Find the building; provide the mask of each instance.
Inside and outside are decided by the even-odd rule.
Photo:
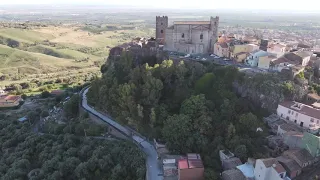
[[[284,133],[282,137],[283,137],[283,143],[289,147],[289,149],[298,148],[300,148],[302,144],[303,134],[302,132],[293,131],[289,131],[289,132]]]
[[[298,126],[302,127],[306,129],[310,132],[313,133],[317,133],[319,129],[320,121],[320,110],[304,104],[293,101],[284,101],[278,105],[277,112],[278,116],[282,117],[281,118],[290,122],[293,122]]]
[[[250,163],[246,162],[247,163],[237,166],[237,170],[238,168],[246,178],[248,180],[254,180],[254,165]]]
[[[283,137],[285,133],[290,132],[302,132],[302,129],[301,129],[293,124],[289,123],[285,123],[278,126],[278,128],[277,135],[279,135]]]
[[[242,164],[241,160],[240,159],[236,157],[231,157],[233,158],[224,159],[222,160],[222,164],[223,170],[227,170],[236,168],[237,166]]]
[[[287,51],[286,45],[283,45],[278,43],[276,44],[271,44],[269,47],[268,45],[267,52],[274,54],[276,54],[276,57],[280,57],[284,55]]]
[[[163,162],[163,172],[164,176],[163,174],[165,180],[168,179],[168,180],[170,179],[177,178],[178,172],[177,164],[176,163],[176,159],[164,159]]]
[[[229,57],[230,52],[229,51],[229,47],[227,43],[226,42],[222,42],[220,43],[215,43],[214,46],[214,51],[213,51],[217,56],[222,57]]]
[[[267,51],[269,43],[269,41],[268,40],[260,39],[259,42],[259,49],[265,51]]]
[[[173,25],[169,26],[168,21],[168,17],[166,16],[161,17],[157,15],[156,20],[156,39],[159,44],[163,44],[165,50],[174,51],[180,52],[188,54],[199,53],[212,53],[214,49],[214,45],[217,40],[218,36],[219,17],[210,17],[210,21],[177,21],[173,22]]]
[[[269,69],[270,67],[270,63],[277,58],[276,57],[275,55],[269,55],[267,56],[263,56],[258,59],[258,67],[264,69]]]
[[[187,157],[188,158],[179,160],[178,165],[178,170],[179,180],[204,180],[204,167],[201,158],[199,154],[187,154]]]
[[[292,159],[285,156],[280,156],[276,158],[279,163],[284,167],[287,173],[287,176],[292,179],[293,178],[294,178],[300,174],[301,174],[302,170],[302,169],[296,161]]]
[[[15,107],[19,106],[21,101],[22,101],[24,100],[20,97],[22,96],[12,95],[2,95],[4,96],[0,96],[0,108],[3,107]]]
[[[282,180],[286,178],[286,172],[283,166],[274,158],[269,158],[267,159],[257,159],[255,168],[254,172],[255,178],[255,180]]]
[[[222,180],[247,180],[245,176],[244,176],[240,170],[236,169],[233,169],[229,170],[223,171],[222,176]]]
[[[315,156],[315,158],[320,156],[320,139],[319,137],[307,132],[304,132],[302,139],[301,148],[303,148],[307,150],[314,158]]]
[[[257,67],[259,62],[259,59],[262,57],[271,55],[271,54],[265,51],[259,50],[254,50],[256,51],[251,52],[249,56],[246,58],[245,63],[253,67]]]
[[[296,161],[297,163],[302,168],[306,167],[310,165],[315,161],[312,155],[305,149],[295,148],[297,149],[294,149],[288,150],[283,153],[283,157],[284,156],[288,157]]]
[[[238,62],[243,62],[251,52],[252,52],[259,49],[259,46],[252,44],[235,44],[230,46],[230,58],[236,60]]]

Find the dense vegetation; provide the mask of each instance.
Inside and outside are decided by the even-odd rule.
[[[28,122],[22,123],[17,121],[15,117],[2,114],[0,116],[0,180],[27,179],[33,180],[54,179],[72,179],[76,180],[81,179],[93,180],[97,179],[120,180],[130,180],[135,179],[140,180],[144,179],[145,173],[145,165],[143,153],[133,144],[127,142],[115,140],[111,141],[101,139],[87,138],[70,134],[66,134],[62,133],[58,135],[43,134],[42,135],[31,132],[32,128]],[[43,112],[41,115],[47,116]]]
[[[103,69],[104,73],[102,78],[93,82],[88,95],[89,103],[110,114],[121,123],[128,125],[149,136],[164,140],[170,150],[174,153],[185,153],[192,152],[201,153],[206,165],[208,179],[215,179],[217,171],[220,171],[220,163],[218,157],[218,150],[228,148],[243,160],[249,157],[262,157],[264,153],[263,144],[263,132],[256,132],[258,127],[265,128],[256,112],[261,112],[247,100],[236,96],[232,89],[232,85],[234,81],[240,82],[244,81],[244,75],[233,67],[220,67],[209,63],[204,65],[196,62],[190,62],[166,60],[151,67],[147,64],[137,64],[127,52],[119,58],[109,60]]]

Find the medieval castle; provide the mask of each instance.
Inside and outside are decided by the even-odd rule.
[[[168,16],[156,16],[156,39],[158,43],[164,45],[165,50],[181,52],[190,54],[199,53],[212,53],[213,51],[215,42],[217,41],[218,35],[219,17],[212,18],[211,16],[210,21],[177,21],[173,22],[173,25],[169,26],[168,21]]]

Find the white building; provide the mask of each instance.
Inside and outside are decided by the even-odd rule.
[[[269,159],[257,159],[254,171],[255,180],[280,180],[287,179],[286,174],[286,172],[284,168],[276,159],[272,158],[267,158]]]
[[[307,129],[311,132],[314,133],[318,132],[319,127],[320,123],[320,110],[304,104],[292,101],[284,101],[278,105],[277,112],[278,116],[279,116],[283,119],[293,122],[302,127]]]
[[[274,54],[276,54],[277,57],[280,57],[284,55],[286,51],[286,46],[281,44],[272,44],[268,47],[267,52]]]
[[[212,53],[214,48],[214,44],[218,38],[218,33],[219,17],[214,17],[216,18],[211,17],[209,21],[177,21],[173,22],[173,25],[169,26],[168,21],[168,17],[166,16],[161,17],[157,15],[156,20],[156,38],[158,43],[164,45],[164,49],[171,51],[175,51],[184,53],[188,54],[197,53]]]

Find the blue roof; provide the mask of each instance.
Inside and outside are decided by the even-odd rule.
[[[246,164],[243,164],[236,167],[245,175],[245,176],[251,178],[249,177],[254,177],[254,168],[252,164],[244,163]]]
[[[21,117],[23,118],[19,118],[18,121],[22,122],[27,120],[27,118],[25,117]]]

